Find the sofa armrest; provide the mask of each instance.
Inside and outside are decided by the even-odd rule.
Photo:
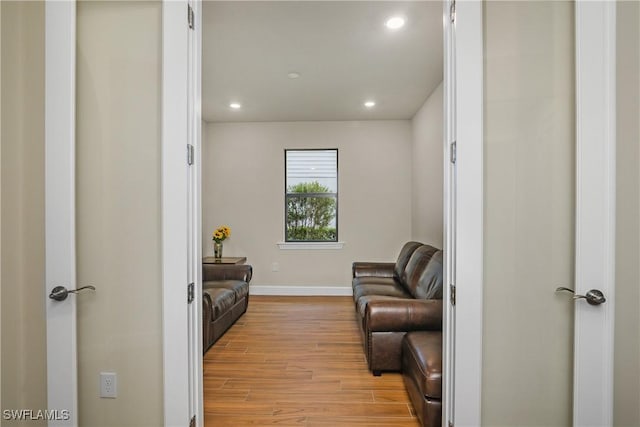
[[[202,312],[203,316],[203,320],[205,320],[205,318],[207,322],[210,322],[213,318],[213,313],[212,315],[213,307],[211,297],[207,292],[203,291],[202,299],[203,307]]]
[[[229,265],[203,264],[202,277],[203,282],[221,280],[235,280],[244,281],[248,283],[250,282],[252,275],[252,265]]]
[[[442,300],[428,299],[410,299],[402,300],[398,300],[379,300],[369,301],[366,307],[364,323],[370,332],[407,332],[417,330],[442,330],[443,305]]]
[[[203,305],[202,310],[202,347],[203,352],[206,352],[210,346],[209,337],[210,339],[210,324],[212,317],[211,312],[212,308],[210,297],[204,292],[202,301]]]
[[[352,265],[352,272],[353,278],[362,277],[387,277],[391,278],[394,274],[395,263],[379,262],[354,262]]]

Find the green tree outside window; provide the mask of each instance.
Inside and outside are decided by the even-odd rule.
[[[335,194],[327,187],[316,181],[299,183],[288,187],[287,192],[287,213],[286,220],[287,240],[292,241],[336,241],[337,239],[335,223],[337,202]]]

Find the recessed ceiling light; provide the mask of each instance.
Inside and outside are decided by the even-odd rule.
[[[287,74],[288,78],[292,79],[296,79],[300,77],[301,75],[300,73],[296,72],[290,72]]]
[[[386,27],[393,30],[399,29],[405,25],[405,19],[399,16],[395,16],[388,19],[385,24]]]
[[[233,109],[239,109],[241,108],[241,104],[236,102],[234,102],[229,104],[229,107]]]
[[[368,108],[372,108],[377,104],[373,101],[366,101],[364,104],[365,107]]]

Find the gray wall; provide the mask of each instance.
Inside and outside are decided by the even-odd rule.
[[[131,2],[91,2],[78,3],[77,18],[77,266],[79,284],[93,284],[98,290],[78,298],[78,341],[80,426],[160,426],[163,422],[161,265],[160,147],[161,111],[161,3],[157,1]],[[118,397],[114,399],[99,399],[98,379],[100,371],[115,371],[118,376]]]
[[[640,157],[640,2],[617,2],[617,157],[616,256],[616,310],[615,325],[614,426],[640,426],[640,339],[640,175],[639,171]]]
[[[2,316],[1,322],[2,360],[2,409],[46,408],[46,369],[44,284],[44,4],[40,2],[13,2],[1,1],[0,6],[2,13],[1,31],[2,35],[2,125],[1,144],[1,252]],[[34,425],[33,422],[10,422],[3,419],[1,425]]]
[[[412,235],[413,239],[441,248],[443,247],[443,115],[443,83],[439,84],[430,95],[411,121],[412,127]]]
[[[484,426],[565,426],[571,424],[572,381],[573,303],[569,297],[554,295],[555,286],[573,284],[574,222],[574,124],[573,5],[569,2],[490,2],[484,3],[485,59],[484,115],[485,181],[484,210],[485,228],[482,418]]]
[[[213,255],[211,232],[223,223],[231,227],[232,235],[224,244],[224,254],[230,256],[247,256],[254,269],[252,285],[340,286],[350,290],[351,264],[354,260],[394,260],[403,243],[411,238],[411,145],[411,126],[408,120],[397,121],[224,123],[205,123],[203,146],[203,255]],[[339,239],[346,242],[342,250],[280,250],[275,243],[284,239],[284,148],[338,148],[339,178]],[[271,272],[273,262],[279,263],[279,272]]]

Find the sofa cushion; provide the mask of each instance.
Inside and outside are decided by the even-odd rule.
[[[356,277],[356,278],[352,279],[352,286],[355,290],[355,288],[361,285],[365,285],[372,284],[390,286],[394,286],[400,282],[393,277],[386,277],[366,276]]]
[[[420,285],[420,280],[428,264],[432,257],[438,250],[438,249],[428,245],[423,245],[414,251],[404,271],[401,282],[406,289],[414,298],[418,298],[417,295],[418,294],[417,290]]]
[[[356,297],[357,290],[360,286],[367,285],[375,285],[383,287],[388,287],[392,288],[400,284],[398,280],[393,277],[375,277],[371,276],[369,277],[359,277],[352,279],[353,296],[354,302],[357,301],[358,297]]]
[[[419,279],[417,288],[415,290],[414,297],[418,299],[443,299],[443,252],[439,249],[431,258]]]
[[[403,374],[412,379],[422,395],[431,398],[441,398],[442,390],[442,335],[441,331],[414,331],[406,334],[403,339],[402,346],[402,366]]]
[[[203,282],[203,290],[208,289],[216,288],[223,289],[227,289],[233,291],[235,295],[235,302],[239,301],[243,298],[247,296],[249,292],[249,286],[247,282],[236,280],[219,280],[213,281]]]
[[[396,264],[394,268],[394,275],[397,279],[401,279],[409,261],[415,250],[424,245],[420,242],[410,241],[405,244],[401,250],[397,259]]]
[[[220,288],[209,288],[202,291],[210,296],[211,301],[214,308],[211,312],[212,312],[212,321],[229,310],[235,302],[235,293],[231,290]]]
[[[361,319],[364,319],[367,304],[372,301],[383,300],[393,300],[400,301],[404,300],[411,299],[411,297],[402,297],[379,295],[365,295],[357,299],[356,304],[356,309],[359,314]]]
[[[411,296],[400,283],[394,281],[391,283],[374,283],[376,282],[360,284],[354,287],[353,292],[354,292],[353,296],[356,301],[362,296],[371,295],[391,296],[405,298],[411,298]]]

